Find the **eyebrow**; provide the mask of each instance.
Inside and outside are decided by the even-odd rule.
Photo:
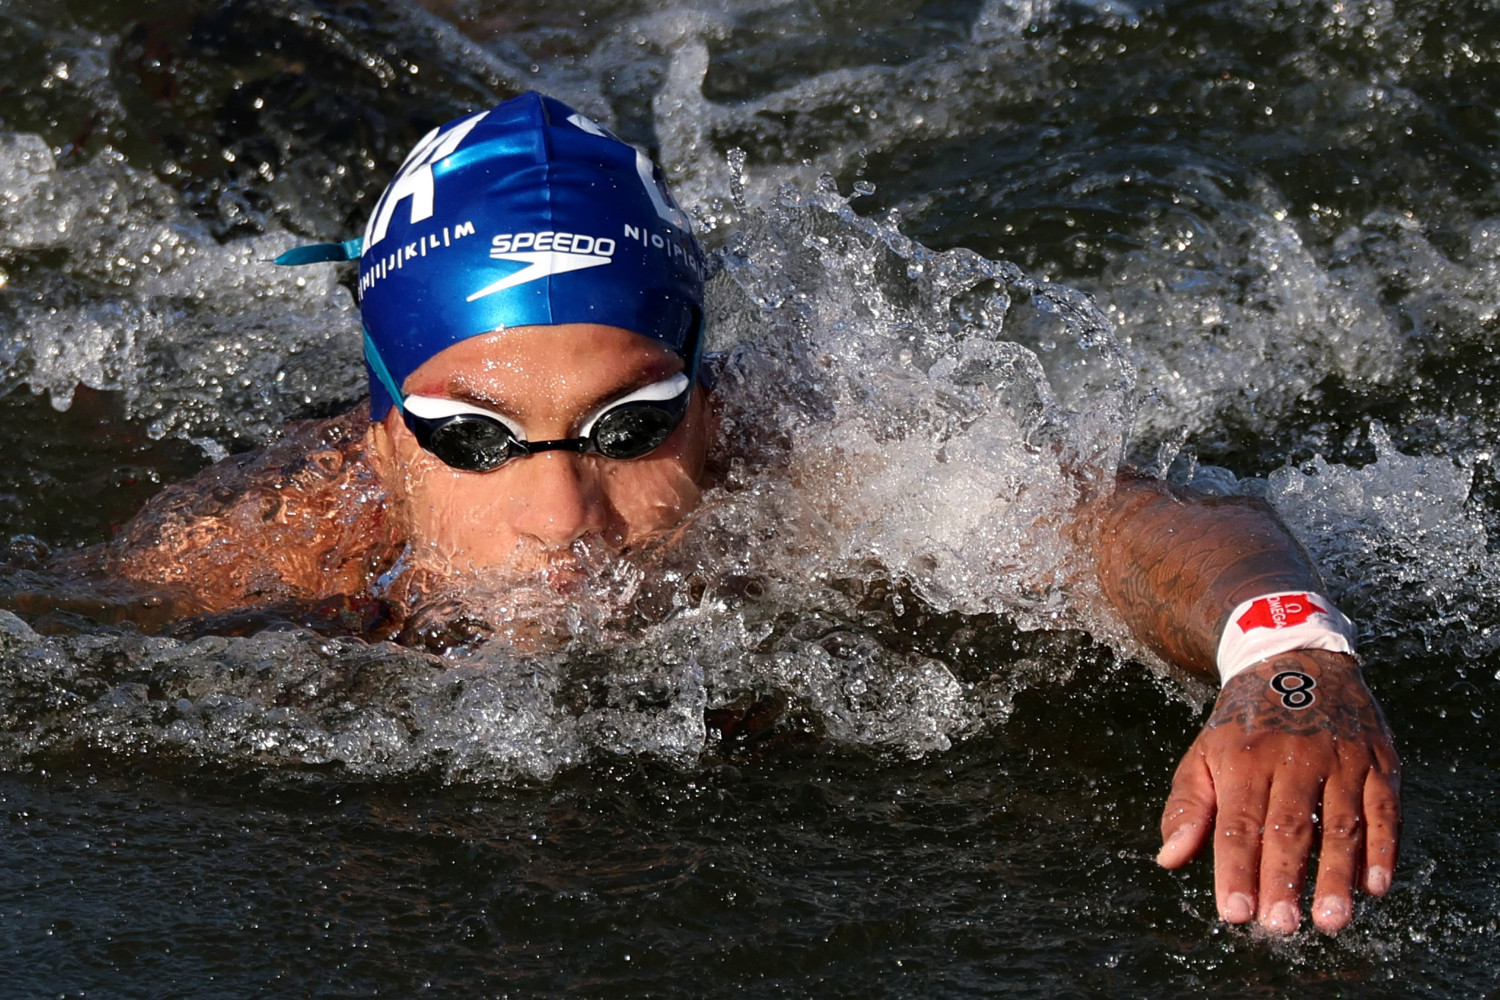
[[[654,362],[634,371],[621,374],[615,382],[595,394],[579,411],[580,415],[592,414],[614,400],[683,372],[681,367],[675,367],[664,358],[660,364]],[[448,381],[442,390],[448,398],[517,419],[522,417],[517,408],[503,396],[490,393],[471,385],[465,375],[457,374]]]

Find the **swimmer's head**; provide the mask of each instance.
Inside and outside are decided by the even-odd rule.
[[[376,204],[361,246],[359,285],[373,420],[383,420],[408,375],[455,342],[505,328],[583,323],[614,326],[646,336],[681,356],[692,377],[702,324],[703,256],[687,221],[649,158],[562,103],[528,92],[493,109],[463,117],[434,130],[418,144]]]

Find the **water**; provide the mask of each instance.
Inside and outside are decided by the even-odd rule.
[[[0,877],[1,979],[15,996],[483,995],[700,996],[754,990],[786,996],[1486,995],[1496,989],[1497,619],[1496,357],[1500,230],[1499,12],[1490,4],[732,3],[717,6],[260,3],[0,6],[0,403],[15,458],[0,474],[0,537],[10,538],[0,617],[5,876]],[[102,540],[161,484],[269,439],[287,419],[339,412],[362,393],[348,274],[260,265],[291,242],[350,236],[407,148],[431,125],[523,87],[554,92],[659,155],[719,261],[710,289],[713,346],[725,352],[722,482],[677,545],[603,571],[560,648],[523,651],[486,641],[483,617],[445,654],[287,628],[257,635],[150,636],[95,621],[109,587],[49,579],[44,556]],[[1397,888],[1334,940],[1306,930],[1283,942],[1215,923],[1208,866],[1167,874],[1151,864],[1159,805],[1206,696],[1129,659],[1138,653],[1075,575],[1076,557],[1047,527],[1083,477],[1106,475],[1123,456],[1209,490],[1267,496],[1300,533],[1360,628],[1371,686],[1387,706],[1405,758],[1407,824]],[[39,613],[24,593],[67,597],[63,611]]]

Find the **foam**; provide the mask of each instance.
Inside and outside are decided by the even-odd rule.
[[[268,260],[299,239],[273,226],[264,235],[219,243],[162,182],[131,167],[109,148],[80,166],[59,168],[42,138],[25,134],[0,137],[0,251],[63,258],[62,266],[12,275],[6,294],[7,333],[0,335],[0,382],[22,382],[66,409],[76,385],[121,392],[129,415],[148,420],[151,434],[266,441],[296,412],[331,399],[357,400],[362,393],[356,309],[333,269],[278,270]]]
[[[1315,458],[1302,466],[1277,469],[1267,480],[1266,494],[1301,537],[1307,540],[1343,606],[1361,629],[1361,646],[1381,649],[1386,657],[1401,649],[1454,655],[1461,673],[1465,661],[1500,650],[1500,563],[1479,510],[1471,504],[1475,472],[1444,456],[1406,455],[1397,450],[1378,421],[1368,429],[1378,458],[1360,469]]]
[[[642,754],[686,764],[705,752],[705,712],[749,699],[783,699],[826,739],[911,755],[940,749],[1005,715],[1009,695],[998,680],[961,681],[942,660],[879,640],[885,613],[862,609],[860,597],[901,580],[908,600],[932,613],[1003,613],[1033,629],[1089,620],[1069,594],[1079,558],[1059,533],[1081,477],[1107,478],[1118,460],[1128,417],[1130,371],[1086,299],[967,252],[934,253],[902,236],[893,222],[863,219],[829,182],[810,192],[784,191],[771,207],[737,206],[747,223],[735,236],[708,296],[721,345],[733,347],[720,373],[722,481],[672,540],[618,561],[583,558],[594,577],[584,599],[497,591],[478,580],[451,580],[415,617],[472,623],[468,639],[441,656],[285,632],[248,639],[24,639],[22,653],[49,690],[93,673],[96,693],[64,723],[34,718],[47,735],[15,738],[13,748],[53,739],[155,747],[225,761],[265,758],[372,774],[435,772],[450,780],[534,780],[599,753]],[[1082,412],[1060,404],[1036,353],[1002,338],[1009,317],[1040,305],[1074,334],[1104,387]],[[224,295],[286,307],[286,288],[242,281]],[[189,273],[232,271],[243,258],[212,254],[190,240],[184,255],[209,257]],[[147,304],[179,278],[167,266],[135,284]],[[123,657],[138,665],[123,679],[105,665]]]

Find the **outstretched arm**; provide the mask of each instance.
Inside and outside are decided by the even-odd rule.
[[[1300,900],[1314,842],[1319,846],[1312,919],[1320,929],[1333,933],[1349,923],[1355,884],[1378,896],[1389,888],[1400,834],[1399,765],[1386,721],[1362,680],[1358,659],[1343,653],[1304,648],[1271,656],[1240,671],[1224,685],[1209,721],[1179,766],[1162,820],[1161,864],[1173,869],[1189,862],[1213,837],[1218,914],[1229,923],[1258,919],[1269,928],[1290,933],[1301,920]],[[1320,578],[1304,550],[1266,504],[1250,498],[1215,498],[1125,471],[1111,496],[1089,503],[1085,512],[1103,591],[1139,639],[1168,660],[1195,674],[1217,681],[1216,653],[1231,610],[1267,593],[1320,590]]]

